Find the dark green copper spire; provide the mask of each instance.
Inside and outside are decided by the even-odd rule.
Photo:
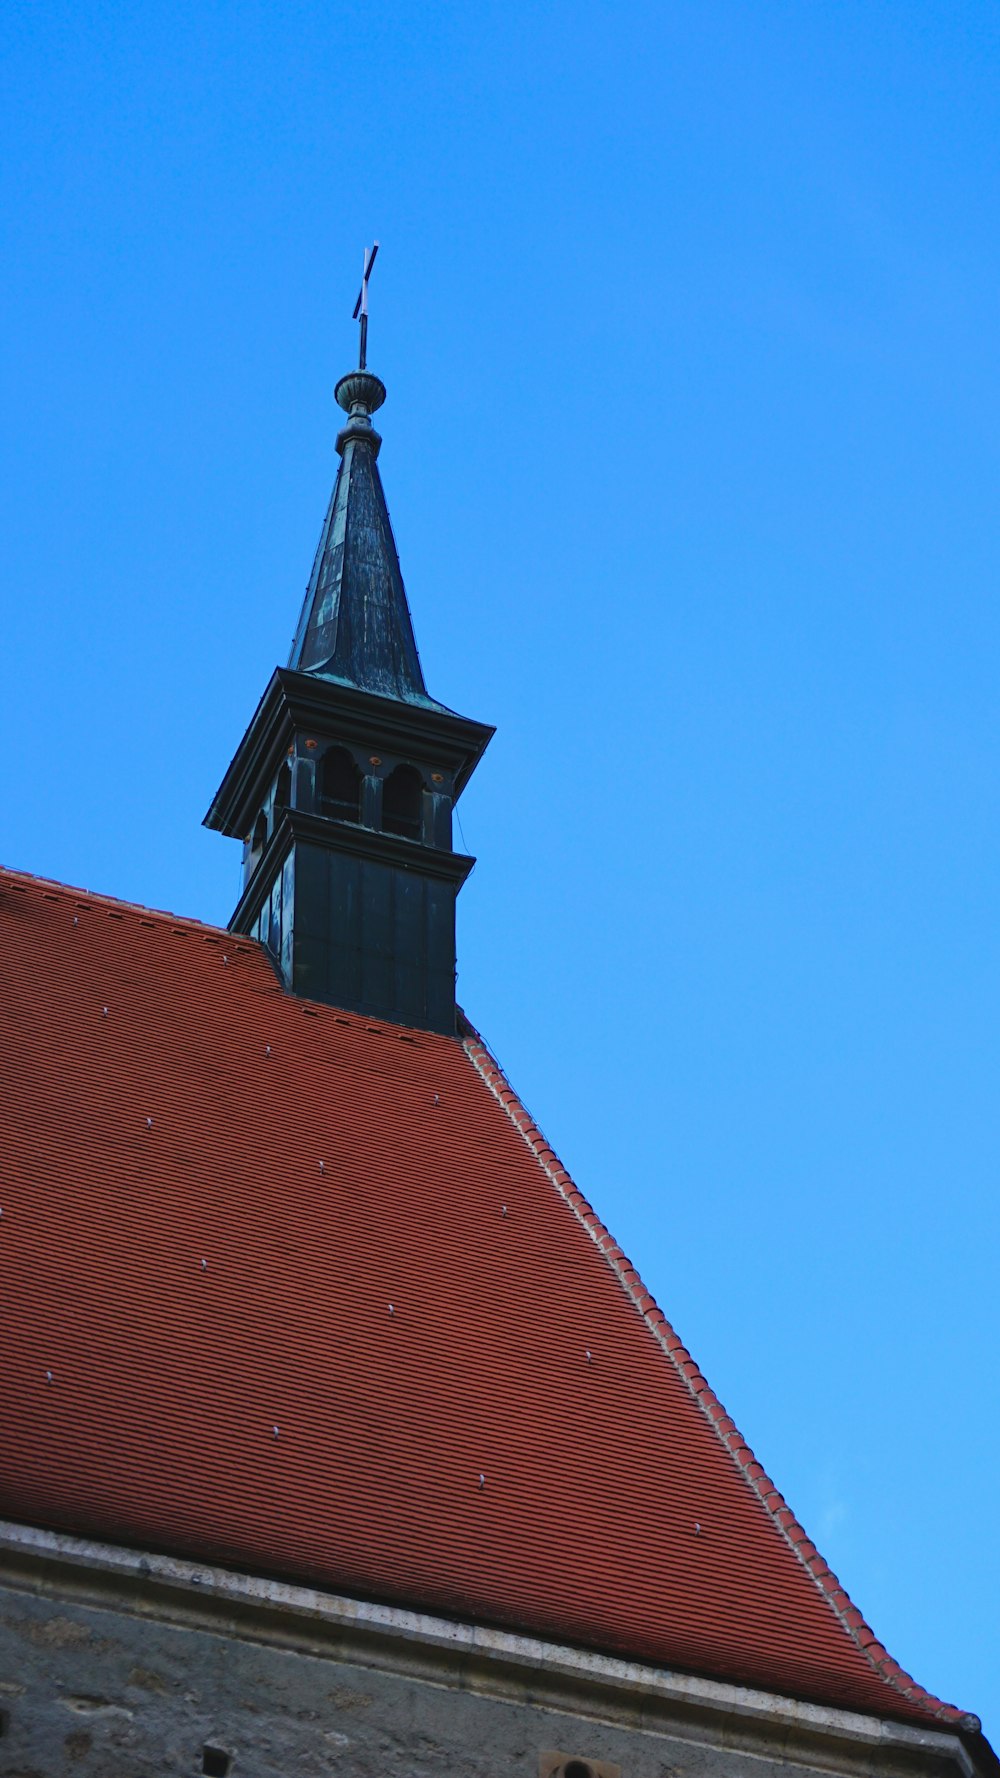
[[[383,696],[422,704],[428,700],[377,460],[381,439],[370,418],[385,402],[386,389],[378,377],[360,368],[339,380],[334,396],[349,418],[336,439],[341,461],[324,524],[288,666]]]
[[[255,937],[267,948],[288,991],[362,1014],[455,1034],[455,901],[474,861],[452,849],[452,811],[493,732],[490,727],[460,716],[427,695],[376,459],[381,441],[370,419],[385,401],[385,385],[366,368],[367,284],[375,251],[368,253],[355,318],[361,321],[360,367],[338,381],[335,398],[348,417],[335,442],[341,458],[288,667],[276,669],[205,818],[208,826],[243,841],[243,890],[229,927]]]

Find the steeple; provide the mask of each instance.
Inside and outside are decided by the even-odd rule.
[[[444,1032],[455,1031],[455,899],[475,860],[453,851],[451,812],[494,730],[456,714],[427,695],[377,461],[381,440],[370,419],[385,401],[385,385],[366,368],[367,283],[375,253],[369,255],[356,313],[362,319],[360,368],[341,378],[334,393],[347,418],[335,442],[341,458],[288,666],[276,669],[205,819],[206,825],[244,842],[244,886],[230,929],[255,935],[268,947],[289,991],[355,1011]]]
[[[341,464],[326,516],[288,666],[376,693],[413,702],[428,701],[377,461],[381,438],[370,418],[384,403],[387,391],[378,377],[360,369],[340,379],[334,396],[349,418],[336,439]]]

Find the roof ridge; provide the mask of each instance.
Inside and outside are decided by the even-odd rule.
[[[200,931],[231,938],[234,944],[245,944],[249,941],[244,936],[231,933],[229,928],[200,920],[196,916],[175,914],[170,911],[127,900],[0,864],[0,883],[9,882],[73,897],[85,898],[90,903],[124,910],[145,916],[191,927]]]
[[[972,1733],[982,1733],[980,1718],[944,1701],[917,1683],[888,1653],[816,1547],[732,1420],[634,1267],[577,1186],[506,1077],[500,1063],[464,1012],[460,1012],[464,1050],[561,1196],[586,1229],[703,1412],[735,1464],[849,1636],[881,1678],[910,1703],[936,1719]]]

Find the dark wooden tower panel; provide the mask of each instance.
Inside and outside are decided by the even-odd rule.
[[[296,848],[294,968],[292,988],[302,995],[406,1024],[448,1033],[455,1029],[455,883],[371,859],[304,844]]]

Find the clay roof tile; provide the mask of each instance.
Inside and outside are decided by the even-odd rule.
[[[0,1510],[10,1517],[496,1624],[793,1696],[907,1720],[975,1721],[924,1692],[886,1654],[740,1435],[632,1266],[577,1189],[471,1026],[461,1040],[403,1030],[286,996],[261,948],[211,927],[0,872],[0,1022],[8,1065],[1,1253],[8,1269],[12,1341],[0,1406]]]

